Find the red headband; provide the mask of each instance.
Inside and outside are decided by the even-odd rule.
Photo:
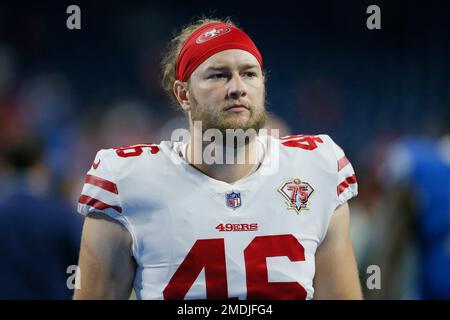
[[[239,49],[244,50],[252,54],[258,61],[262,69],[263,63],[262,56],[253,42],[248,35],[241,30],[231,25],[223,23],[210,23],[196,30],[185,42],[181,50],[177,60],[177,66],[176,71],[178,80],[185,82],[199,65],[211,56],[219,52],[230,49]]]

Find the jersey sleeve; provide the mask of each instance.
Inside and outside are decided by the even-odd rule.
[[[356,176],[353,167],[342,149],[337,144],[332,141],[333,149],[336,156],[337,166],[337,182],[336,189],[338,201],[338,206],[346,202],[352,198],[357,196],[358,192],[358,186]]]
[[[114,177],[109,167],[108,160],[108,154],[109,150],[100,150],[97,154],[94,161],[91,166],[85,177],[84,185],[78,201],[78,212],[83,215],[95,212],[100,212],[112,217],[115,218],[122,213],[122,208],[119,191]]]

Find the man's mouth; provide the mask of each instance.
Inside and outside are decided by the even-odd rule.
[[[234,104],[236,105],[229,106],[224,109],[225,111],[234,112],[242,112],[250,109],[246,106],[241,104]]]

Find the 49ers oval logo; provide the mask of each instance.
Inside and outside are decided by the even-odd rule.
[[[203,43],[217,37],[225,34],[231,31],[231,29],[227,27],[222,27],[220,28],[214,28],[207,31],[203,33],[197,38],[196,43],[199,44]]]

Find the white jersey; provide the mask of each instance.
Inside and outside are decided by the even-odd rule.
[[[179,142],[164,141],[159,144],[130,146],[99,151],[91,168],[88,172],[79,202],[78,211],[84,215],[94,212],[102,212],[122,223],[132,236],[132,253],[137,263],[134,287],[138,299],[311,299],[314,293],[313,282],[315,271],[315,252],[325,237],[331,216],[337,207],[357,194],[356,178],[352,167],[341,149],[326,135],[310,136],[294,135],[278,139],[267,136],[257,138],[264,153],[261,167],[250,175],[234,183],[228,183],[214,179],[202,173],[186,162],[182,154],[184,145]],[[261,169],[278,156],[278,169],[268,173]]]

